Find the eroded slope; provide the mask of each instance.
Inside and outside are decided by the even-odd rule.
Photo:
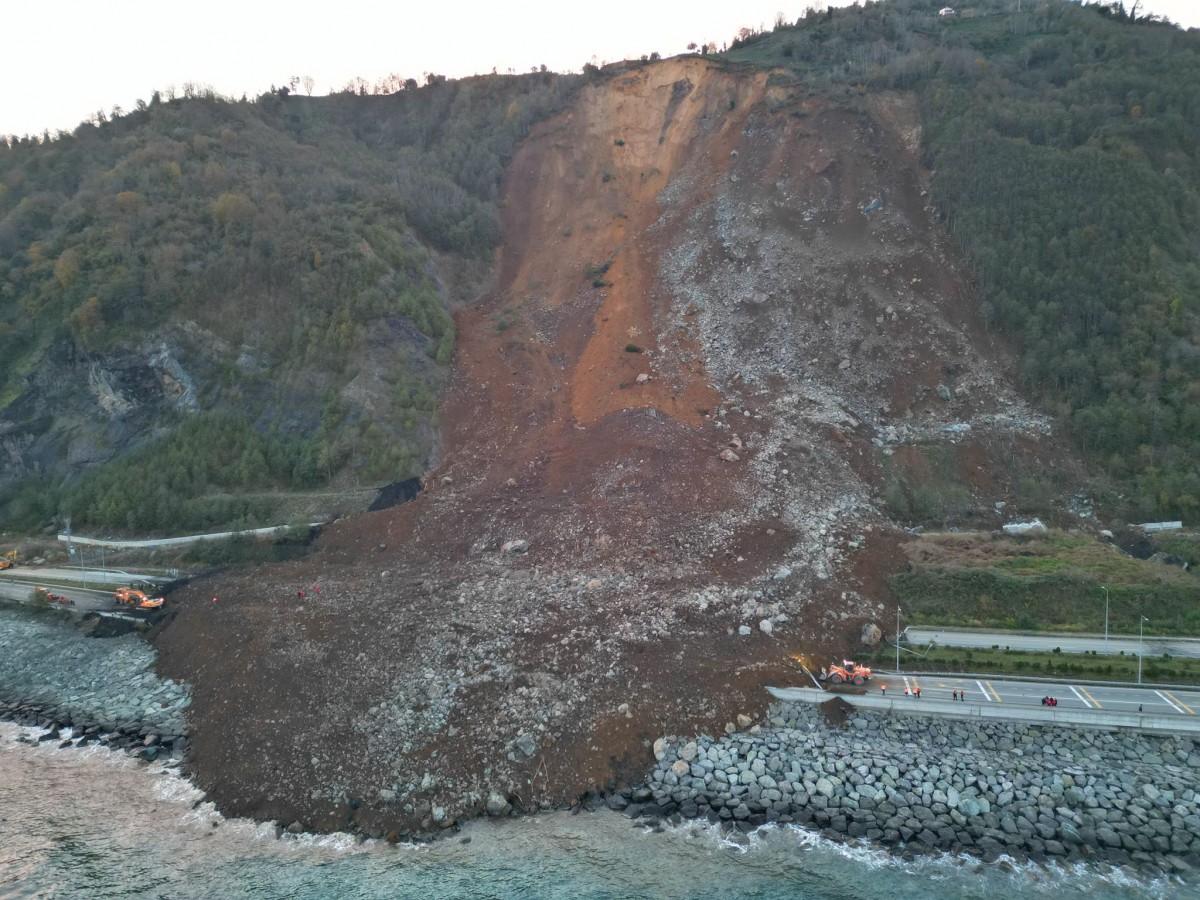
[[[624,72],[586,89],[571,110],[538,126],[511,163],[505,189],[503,245],[488,296],[460,315],[457,367],[443,410],[444,461],[416,503],[332,524],[305,562],[226,576],[185,591],[159,641],[166,671],[194,682],[194,762],[201,781],[232,811],[373,832],[436,827],[481,811],[492,793],[521,808],[568,801],[590,786],[643,770],[651,741],[664,733],[710,732],[763,705],[762,683],[792,679],[789,654],[836,655],[853,644],[865,619],[891,620],[882,575],[899,567],[898,530],[880,513],[884,462],[920,457],[913,444],[945,446],[971,472],[1054,452],[1038,442],[1046,424],[1030,416],[1005,380],[1002,353],[980,337],[969,284],[925,202],[914,109],[903,97],[837,107],[778,77],[682,58]]]

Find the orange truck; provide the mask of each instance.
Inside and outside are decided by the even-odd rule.
[[[137,609],[156,609],[162,607],[164,601],[163,597],[152,598],[140,590],[128,587],[121,587],[116,590],[114,597],[118,605],[131,606]]]

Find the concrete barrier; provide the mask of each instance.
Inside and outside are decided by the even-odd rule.
[[[766,690],[778,700],[820,704],[837,696],[859,709],[906,715],[937,715],[959,719],[988,719],[1107,730],[1126,730],[1146,733],[1200,736],[1200,717],[1193,717],[1124,713],[1090,710],[1036,707],[1011,704],[980,704],[928,699],[890,698],[874,695],[836,694],[811,688],[779,688],[767,686]]]

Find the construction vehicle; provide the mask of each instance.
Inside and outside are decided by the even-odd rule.
[[[871,678],[872,672],[870,668],[856,664],[853,660],[843,660],[842,664],[831,663],[827,672],[822,672],[822,680],[826,680],[833,685],[852,684],[856,686],[862,686]]]
[[[162,597],[151,598],[144,591],[128,587],[122,587],[115,590],[114,597],[118,605],[131,606],[137,609],[157,609],[163,606],[164,601]]]
[[[0,571],[15,567],[18,563],[18,550],[12,550],[7,552],[1,560],[0,558]]]

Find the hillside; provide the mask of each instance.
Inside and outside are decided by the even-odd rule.
[[[637,772],[650,742],[663,734],[717,730],[765,704],[762,683],[793,678],[792,653],[834,655],[854,649],[864,622],[890,622],[885,576],[903,566],[899,531],[882,511],[889,467],[918,479],[931,453],[964,474],[958,489],[991,517],[997,472],[1056,466],[1069,478],[1071,460],[1011,385],[1011,358],[977,318],[967,269],[924,195],[917,106],[894,93],[851,104],[832,101],[759,72],[685,57],[616,72],[585,88],[568,110],[535,126],[511,160],[502,193],[501,248],[485,298],[458,314],[458,357],[442,407],[444,457],[412,504],[335,522],[302,562],[228,574],[173,595],[174,617],[157,638],[164,672],[194,683],[195,762],[202,781],[235,811],[332,827],[420,829],[478,813],[493,791],[526,809],[571,801],[588,787]],[[880,194],[891,201],[876,212],[863,209]]]
[[[425,489],[412,503],[330,522],[304,559],[223,572],[179,590],[156,634],[162,672],[193,684],[191,766],[226,811],[370,833],[430,831],[504,803],[523,809],[571,802],[586,789],[640,775],[661,735],[728,731],[760,713],[763,684],[796,678],[795,656],[817,665],[877,643],[895,619],[897,595],[926,597],[930,621],[954,613],[992,622],[1094,581],[1094,571],[1036,581],[1032,568],[1113,564],[1088,536],[1118,517],[1191,516],[1198,384],[1195,36],[1063,3],[975,2],[950,18],[922,0],[815,14],[768,34],[744,33],[727,54],[624,63],[571,80],[547,74],[433,84],[389,97],[267,95],[250,105],[200,98],[156,104],[130,117],[238,115],[242,131],[198,141],[206,153],[231,153],[264,128],[286,155],[243,167],[285,203],[224,184],[204,195],[208,254],[184,271],[197,294],[160,311],[136,292],[92,293],[94,242],[125,232],[126,183],[78,232],[80,269],[56,270],[74,237],[66,212],[27,227],[32,200],[9,198],[9,329],[50,337],[13,370],[3,434],[25,487],[9,510],[141,529],[176,521],[175,484],[198,519],[264,514],[242,504],[277,491],[423,472]],[[912,541],[928,525],[985,532],[1015,518],[1041,514],[1068,533],[1041,552],[983,538]],[[1129,603],[1191,602],[1195,574],[1146,575],[1146,566],[1113,586]],[[139,377],[161,413],[108,371],[165,343],[169,362]],[[299,235],[325,227],[334,238],[293,245],[269,217],[278,206]],[[48,148],[19,144],[0,158],[37,174]],[[294,202],[283,189],[293,164],[313,192]],[[156,247],[160,230],[131,231],[133,246]],[[116,135],[126,118],[73,141]]]
[[[1021,383],[1056,417],[1101,478],[1096,488],[1107,509],[1125,519],[1195,518],[1200,512],[1200,264],[1200,33],[1132,17],[1119,3],[1085,7],[1067,2],[1014,3],[984,0],[955,5],[955,15],[938,15],[944,4],[922,0],[892,0],[856,10],[810,13],[793,27],[745,37],[727,53],[728,60],[791,71],[815,89],[843,95],[901,89],[919,98],[932,199],[971,264],[987,326],[1012,337],[1020,353]],[[1023,494],[1053,493],[1053,484],[1033,484]]]
[[[437,455],[437,406],[455,344],[449,290],[468,298],[485,272],[497,230],[496,194],[504,161],[530,123],[559,108],[579,79],[543,74],[431,82],[386,96],[301,97],[282,90],[237,103],[194,91],[172,100],[156,95],[127,115],[47,141],[0,142],[0,441],[7,464],[0,471],[0,522],[29,528],[57,515],[72,515],[77,528],[175,531],[260,522],[273,514],[269,491],[300,491],[326,485],[382,484],[420,474]]]

